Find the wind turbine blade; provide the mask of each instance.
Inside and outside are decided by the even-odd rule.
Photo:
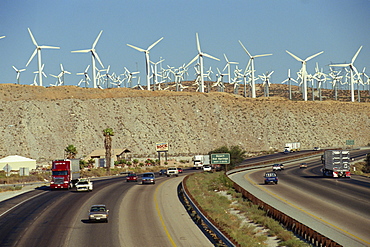
[[[351,65],[352,64],[332,64],[328,66],[339,67],[347,67]]]
[[[217,58],[205,53],[202,54],[202,55],[215,60],[219,61],[221,60]]]
[[[353,64],[357,57],[362,48],[362,46],[360,46],[360,47],[352,59],[351,63]]]
[[[198,55],[197,55],[184,67],[186,68],[187,67],[195,61],[198,57]]]
[[[89,49],[84,49],[86,50],[81,50],[71,51],[71,53],[86,53],[92,51]]]
[[[201,53],[200,43],[199,40],[198,33],[196,33],[196,41],[198,53]]]
[[[325,51],[321,51],[321,52],[315,54],[305,59],[305,61],[307,61],[323,53]]]
[[[164,37],[161,37],[160,39],[155,42],[147,48],[147,51],[151,50],[155,45],[161,41]]]
[[[7,37],[5,36],[1,36],[0,39]]]
[[[37,52],[37,48],[36,48],[28,61],[26,65],[26,67],[27,67],[36,54]]]
[[[92,46],[92,49],[94,49],[103,31],[102,29],[94,42]]]
[[[139,48],[129,44],[126,45],[130,47],[131,47],[141,52],[144,52],[147,51],[141,48]]]
[[[28,30],[28,31],[32,40],[32,42],[33,42],[35,46],[39,46],[38,45],[29,27]]]
[[[240,40],[239,41],[239,42],[242,47],[248,55],[251,59],[252,57],[250,53],[249,53]]]
[[[286,50],[287,53],[297,60],[301,62],[304,62],[304,60],[303,60],[290,52]]]
[[[14,66],[12,66],[15,71],[18,72],[18,69]]]
[[[91,65],[88,65],[85,70],[85,74],[87,72],[90,66]]]
[[[102,67],[103,69],[104,67],[104,66],[101,61],[98,55],[95,51],[92,51],[93,55],[98,61]]]
[[[43,49],[45,48],[50,49],[60,49],[60,47],[49,46],[43,45],[44,46],[40,46],[38,47]]]
[[[274,54],[260,54],[262,55],[256,55],[252,57],[254,58],[259,57],[270,56]]]

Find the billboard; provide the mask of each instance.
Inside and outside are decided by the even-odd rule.
[[[168,143],[166,142],[159,142],[161,143],[156,143],[156,151],[159,152],[164,151],[168,151]]]

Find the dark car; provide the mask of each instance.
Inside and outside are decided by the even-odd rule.
[[[98,205],[92,205],[89,211],[89,221],[91,222],[93,221],[108,222],[108,215],[109,211],[105,205],[104,204],[100,204]]]
[[[126,181],[128,182],[132,181],[137,182],[138,180],[138,176],[136,174],[132,173],[128,174],[126,177]]]
[[[277,184],[278,182],[278,178],[276,173],[274,172],[266,172],[264,176],[264,183],[267,184],[274,183],[272,184]]]
[[[162,175],[166,175],[167,170],[165,169],[161,169],[159,172],[160,177]]]
[[[148,173],[144,173],[142,176],[142,184],[155,184],[155,176],[153,172],[146,172]]]
[[[176,168],[178,169],[178,173],[182,173],[183,171],[184,170],[180,167]]]

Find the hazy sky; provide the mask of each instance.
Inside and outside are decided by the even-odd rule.
[[[73,54],[71,50],[89,49],[99,33],[103,30],[96,49],[105,67],[110,66],[110,73],[122,74],[124,66],[133,71],[139,70],[142,84],[145,84],[145,63],[144,54],[127,46],[131,44],[145,49],[159,38],[164,37],[150,52],[151,61],[158,61],[162,56],[164,67],[171,66],[178,67],[190,61],[197,54],[195,32],[199,34],[201,48],[204,52],[217,57],[221,61],[215,61],[208,58],[204,59],[205,71],[211,66],[213,71],[212,80],[215,80],[216,68],[223,69],[226,63],[222,54],[226,54],[230,61],[239,62],[239,68],[245,68],[249,59],[237,40],[241,40],[252,56],[272,52],[273,56],[256,58],[255,63],[256,75],[274,70],[271,83],[279,83],[287,77],[287,70],[291,69],[294,78],[302,64],[286,53],[286,49],[303,59],[321,51],[325,52],[307,63],[307,73],[313,73],[316,62],[327,72],[331,63],[349,62],[362,44],[363,48],[356,60],[355,65],[359,71],[370,66],[370,14],[370,2],[366,0],[258,0],[254,1],[240,0],[207,0],[195,1],[157,0],[153,1],[109,0],[105,1],[87,0],[32,1],[20,0],[1,0],[0,5],[0,36],[7,36],[0,40],[0,83],[16,83],[16,72],[12,69],[13,65],[19,69],[25,68],[20,77],[21,84],[32,84],[37,66],[37,57],[26,67],[25,66],[35,48],[27,30],[29,26],[39,45],[59,46],[61,50],[42,49],[42,61],[45,65],[44,72],[49,76],[43,80],[45,87],[57,80],[48,74],[58,74],[60,70],[60,63],[73,74],[65,76],[66,85],[76,85],[82,77],[75,74],[84,71],[87,65],[91,64],[91,54]],[[189,78],[193,80],[195,71],[192,66],[189,70]],[[91,67],[89,71],[91,78]]]

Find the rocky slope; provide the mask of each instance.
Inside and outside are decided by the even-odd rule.
[[[79,157],[89,154],[92,150],[104,148],[102,130],[109,127],[114,129],[113,148],[128,148],[135,157],[155,157],[155,142],[169,142],[169,155],[174,156],[204,153],[224,145],[239,145],[247,151],[256,151],[274,149],[282,150],[285,142],[300,141],[303,149],[316,146],[327,147],[345,147],[345,140],[355,140],[355,146],[364,146],[370,142],[370,103],[355,103],[331,101],[292,101],[278,97],[262,97],[252,99],[228,93],[207,93],[156,91],[152,92],[122,88],[108,89],[88,89],[70,86],[48,88],[22,85],[0,84],[0,131],[1,135],[0,150],[0,158],[10,155],[19,155],[43,161],[64,157],[64,150],[67,145],[72,144],[77,147]]]

